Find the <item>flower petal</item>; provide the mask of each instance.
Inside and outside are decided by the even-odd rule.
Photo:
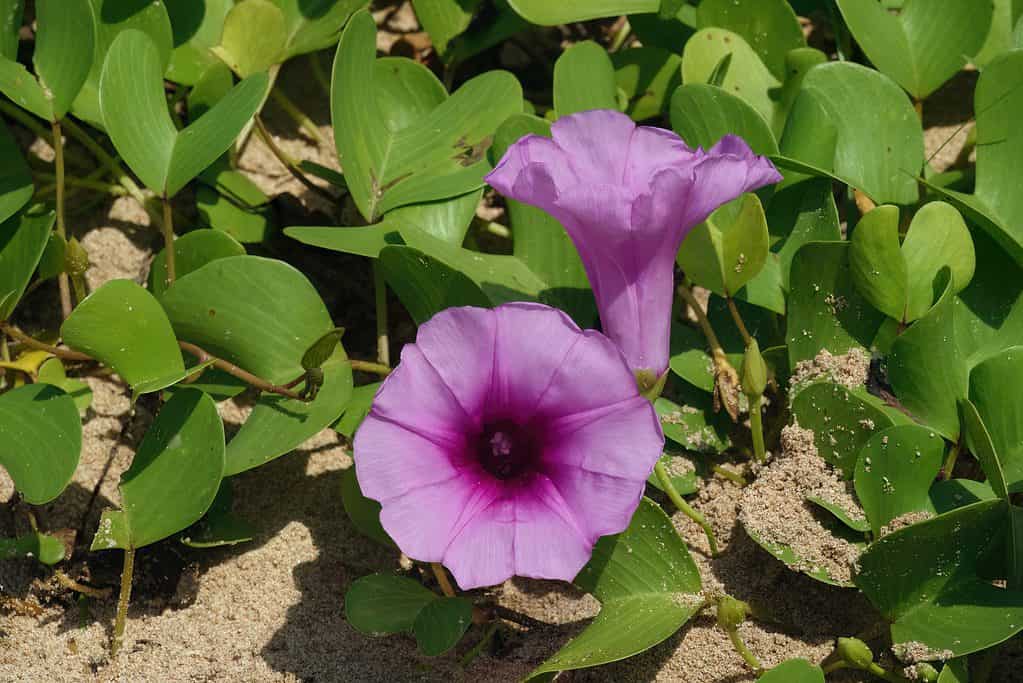
[[[630,139],[637,127],[630,117],[618,111],[602,109],[581,112],[559,118],[551,127],[554,142],[564,151],[566,157],[582,183],[621,184],[625,173],[626,162],[629,152]]]
[[[502,195],[545,209],[553,205],[558,195],[558,188],[578,184],[579,180],[563,151],[551,138],[531,134],[521,138],[509,147],[496,167],[484,179]]]
[[[543,454],[544,466],[575,466],[590,471],[638,481],[646,480],[663,451],[664,439],[659,420],[653,407],[647,400],[638,396],[624,402],[586,412],[560,418],[550,423],[546,434],[548,447]]]
[[[471,416],[478,416],[489,392],[493,370],[496,317],[493,310],[473,307],[458,307],[444,310],[419,327],[415,344],[456,398],[466,413]]]
[[[452,539],[443,555],[442,562],[453,574],[458,585],[465,590],[502,583],[514,574],[515,507],[511,499],[503,498],[495,501],[472,517]]]
[[[651,180],[656,173],[665,169],[673,169],[685,175],[691,175],[692,169],[703,155],[693,151],[674,131],[641,125],[634,132],[631,139],[623,182],[634,196],[648,191]]]
[[[547,477],[539,476],[529,485],[516,492],[515,501],[514,573],[519,576],[571,581],[590,558],[595,540],[586,536],[576,521],[576,515]],[[589,514],[588,507],[582,507],[585,512]]]
[[[627,527],[644,493],[645,481],[626,479],[570,466],[555,465],[546,467],[546,472],[570,510],[586,511],[576,517],[588,538],[594,543],[601,536],[622,532]]]
[[[445,481],[459,475],[461,451],[445,445],[441,445],[403,426],[378,416],[374,411],[367,416],[355,435],[354,448],[357,476],[364,494],[374,500],[385,502],[415,489]]]
[[[755,155],[744,140],[734,135],[729,135],[722,138],[695,167],[694,191],[690,193],[683,221],[690,226],[703,221],[719,206],[766,185],[778,182],[783,178],[767,158]]]

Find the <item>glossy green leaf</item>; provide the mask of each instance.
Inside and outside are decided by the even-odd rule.
[[[899,236],[899,209],[888,204],[877,207],[862,217],[852,233],[849,259],[853,281],[860,292],[873,306],[891,318],[901,321],[905,320],[906,313],[908,282],[907,266],[900,247]]]
[[[472,624],[473,603],[464,597],[443,597],[428,603],[421,609],[414,622],[412,629],[421,652],[428,656],[438,656],[454,647]]]
[[[196,85],[208,70],[222,64],[210,50],[220,42],[226,16],[234,5],[234,0],[193,0],[184,2],[179,1],[168,3],[167,8],[173,32],[173,50],[166,74],[169,80],[186,85]]]
[[[337,41],[342,28],[353,14],[357,10],[366,5],[365,0],[275,0],[283,13],[288,37],[286,51],[287,58],[333,46]]]
[[[275,383],[285,383],[302,374],[301,359],[308,347],[334,326],[323,302],[308,279],[293,267],[280,261],[252,256],[236,256],[215,260],[180,278],[164,294],[162,304],[179,338],[197,344],[210,353],[228,360],[262,378]]]
[[[114,39],[107,56],[100,85],[100,101],[104,121],[115,147],[129,165],[149,188],[163,195],[172,196],[225,152],[261,105],[268,86],[266,74],[258,74],[243,80],[209,111],[182,131],[176,129],[167,108],[163,87],[163,71],[157,46],[148,36],[138,30],[127,30]]]
[[[967,658],[956,658],[946,663],[942,669],[938,679],[938,683],[969,683],[970,679],[969,674],[969,663]]]
[[[352,396],[345,408],[344,413],[334,425],[334,429],[343,435],[350,441],[354,438],[355,433],[369,411],[376,394],[382,382],[374,382],[369,384],[358,386],[353,389]]]
[[[6,469],[16,488],[28,503],[39,505],[55,499],[69,482],[78,463],[82,444],[81,421],[73,399],[57,387],[42,383],[22,386],[0,395],[0,464]]]
[[[403,205],[459,195],[481,186],[483,177],[490,167],[484,157],[495,130],[504,119],[521,109],[521,88],[512,74],[500,71],[489,72],[467,82],[455,94],[413,121],[389,122],[380,116],[375,63],[375,25],[369,13],[359,12],[350,21],[339,44],[333,76],[331,107],[337,149],[352,196],[364,217],[371,222],[390,209]],[[477,107],[479,102],[489,102],[486,108]],[[360,88],[352,88],[351,83],[360,83]]]
[[[245,255],[245,248],[225,232],[204,229],[190,232],[174,241],[176,277],[182,277],[217,259]],[[150,268],[148,287],[158,299],[167,291],[166,277],[166,253],[162,249],[154,258]]]
[[[200,174],[195,190],[197,210],[202,221],[211,228],[226,234],[242,243],[261,243],[267,240],[276,229],[274,218],[269,199],[247,175],[231,168],[228,164],[215,164]]]
[[[122,509],[104,511],[91,549],[139,548],[167,537],[186,528],[202,517],[214,500],[221,482],[224,468],[224,437],[223,424],[210,397],[198,390],[184,390],[176,393],[162,408],[138,448],[130,467],[120,478]]]
[[[342,412],[352,393],[352,376],[351,367],[343,349],[339,349],[330,360],[323,364],[324,382],[314,400],[308,402],[267,393],[262,394],[243,425],[227,445],[225,476],[233,475],[263,464],[290,451],[334,422]]]
[[[681,60],[678,55],[661,48],[644,46],[619,51],[611,54],[611,59],[615,69],[615,79],[617,87],[626,97],[625,113],[637,121],[659,117],[667,111],[672,95],[681,84]]]
[[[287,38],[283,12],[272,0],[243,0],[234,5],[225,18],[220,43],[214,50],[239,76],[244,77],[267,70],[272,66],[283,61]]]
[[[778,146],[767,122],[762,115],[743,99],[722,88],[701,83],[689,83],[675,90],[671,98],[670,111],[672,127],[690,146],[697,146],[709,149],[725,135],[732,134],[741,136],[757,154],[777,154]]]
[[[19,31],[22,25],[24,8],[24,0],[1,0],[0,5],[0,55],[10,59],[16,59],[19,43]]]
[[[955,299],[950,283],[930,311],[895,340],[888,358],[888,377],[898,399],[916,419],[952,441],[958,441],[960,424],[957,403],[958,399],[967,397],[968,383],[968,367],[955,335]]]
[[[797,362],[815,357],[822,348],[836,354],[846,353],[853,346],[868,348],[884,318],[862,296],[853,284],[848,257],[850,246],[845,242],[810,242],[801,247],[792,257],[786,338],[790,363],[794,367]]]
[[[920,121],[907,96],[894,82],[876,71],[848,62],[833,62],[812,67],[804,78],[801,91],[793,104],[783,136],[783,148],[812,149],[821,144],[820,127],[827,124],[835,136],[832,170],[836,176],[866,194],[877,203],[909,204],[917,201],[918,191],[915,178],[923,165],[923,139]],[[820,159],[804,159],[816,164]]]
[[[80,414],[84,416],[92,401],[93,394],[89,384],[81,380],[67,377],[65,369],[60,359],[53,357],[43,362],[39,367],[37,375],[37,381],[42,384],[47,384],[57,387],[69,395],[74,401]]]
[[[859,452],[854,477],[857,496],[869,520],[874,537],[879,536],[881,528],[898,517],[910,512],[929,511],[930,503],[928,492],[942,465],[945,443],[935,432],[919,425],[899,425],[874,433]]]
[[[65,259],[67,251],[67,240],[55,232],[51,232],[37,267],[37,276],[39,280],[50,280],[65,271]]]
[[[65,559],[66,550],[62,541],[50,535],[37,532],[14,538],[0,538],[0,560],[20,558],[35,558],[41,563],[47,565],[53,565]]]
[[[37,27],[35,50],[33,61],[40,87],[48,104],[50,120],[59,120],[68,112],[89,75],[94,53],[93,12],[89,0],[36,0],[35,5]]]
[[[402,576],[382,574],[373,574],[356,579],[345,594],[345,615],[350,625],[360,632],[371,635],[406,632],[411,630],[420,611],[433,601],[440,599],[437,595],[416,581]]]
[[[41,213],[23,212],[7,218],[0,226],[0,320],[8,319],[22,296],[45,250],[55,218],[53,212]]]
[[[931,503],[936,513],[939,514],[984,500],[993,500],[997,498],[989,483],[966,479],[938,480],[931,488],[929,495]]]
[[[882,72],[891,77],[918,99],[925,98],[958,72],[982,47],[991,27],[993,7],[991,2],[964,2],[960,0],[908,0],[897,14],[891,13],[875,0],[837,0],[837,4],[850,31],[871,62]]]
[[[99,360],[112,368],[137,391],[144,386],[147,391],[157,391],[181,379],[185,370],[173,329],[158,301],[145,289],[129,280],[111,280],[82,301],[62,325],[61,334],[66,344]]]
[[[987,478],[987,483],[997,497],[1003,500],[1008,500],[1010,494],[1007,480],[1001,459],[989,432],[974,404],[968,399],[960,399],[959,406],[962,417],[965,439],[971,451],[977,458],[980,463]]]
[[[602,538],[595,547],[592,558],[575,579],[577,585],[595,596],[602,604],[601,611],[585,630],[532,672],[528,678],[535,678],[546,673],[596,666],[626,658],[644,651],[671,636],[703,606],[700,575],[684,544],[666,514],[650,500],[643,498],[628,528],[621,534]]]
[[[1023,490],[1023,400],[1016,390],[1023,375],[1023,347],[1013,347],[989,358],[972,369],[969,379],[969,397],[989,435],[992,447],[997,456],[1004,474],[1005,486],[1014,491]],[[993,475],[988,471],[988,480],[994,480]],[[989,469],[985,464],[985,472]],[[976,454],[977,449],[971,448]]]
[[[763,674],[757,679],[757,683],[824,683],[825,679],[823,669],[803,659],[792,659],[781,663]]]
[[[5,161],[0,170],[0,223],[5,222],[19,210],[26,205],[33,195],[34,191],[30,170],[27,165],[16,142],[4,125],[0,125],[0,157]]]
[[[658,12],[661,0],[562,0],[556,3],[545,0],[508,0],[512,8],[531,23],[547,26],[569,23],[604,17],[617,16],[623,14],[653,12]]]
[[[800,25],[794,12],[786,0],[703,0],[697,8],[696,17],[699,28],[716,28],[727,29],[743,37],[758,55],[770,72],[779,80],[784,81],[786,77],[785,57],[789,51],[806,45]]]
[[[839,219],[830,181],[823,179],[811,179],[789,185],[773,194],[767,209],[767,219],[772,241],[772,252],[777,254],[783,289],[788,292],[793,259],[800,248],[809,242],[832,241],[841,241]]]
[[[445,308],[469,305],[487,307],[491,305],[490,300],[473,280],[457,270],[411,247],[389,246],[380,251],[378,263],[388,283],[417,324],[422,324]]]
[[[233,498],[231,480],[224,479],[221,483],[213,502],[202,519],[180,538],[182,544],[194,548],[210,548],[236,545],[253,539],[257,533],[253,526],[244,519],[234,514],[232,510]]]
[[[726,422],[714,414],[710,405],[696,406],[688,404],[683,407],[665,398],[657,398],[654,405],[660,419],[665,437],[690,451],[709,453],[721,453],[731,445]]]
[[[708,219],[691,230],[679,250],[677,262],[692,281],[722,296],[732,296],[762,270],[768,256],[770,238],[763,208],[757,195],[749,193],[716,209]]]
[[[980,502],[960,508],[890,534],[871,545],[861,557],[856,584],[891,623],[891,635],[897,651],[900,644],[917,643],[946,656],[960,656],[984,649],[1008,639],[1023,629],[1023,596],[1018,592],[997,587],[984,577],[990,568],[983,565],[990,549],[1004,537],[1008,525],[1007,504],[1001,500]]]
[[[545,283],[539,291],[538,300],[565,311],[583,328],[591,327],[596,317],[596,303],[584,268],[576,248],[567,233],[558,221],[542,210],[511,199],[505,199],[513,235],[513,255]],[[492,160],[498,160],[514,142],[524,135],[530,134],[550,136],[550,125],[546,121],[530,115],[520,114],[511,117],[499,127],[491,150]]]
[[[615,79],[614,67],[607,52],[603,47],[592,41],[585,41],[572,45],[559,57],[554,66],[553,85],[554,108],[559,117],[594,109],[618,109],[617,86]]]
[[[420,23],[430,36],[432,42],[438,53],[442,55],[447,52],[450,41],[468,28],[475,12],[479,6],[481,0],[414,0],[413,6]]]
[[[341,487],[342,503],[347,514],[353,525],[362,534],[386,547],[395,547],[394,542],[383,528],[380,521],[381,504],[374,500],[367,498],[362,492],[356,476],[356,469],[353,465],[344,471],[341,478]]]
[[[906,264],[908,287],[906,320],[915,320],[924,315],[935,301],[934,283],[940,271],[946,266],[951,270],[953,291],[959,292],[968,286],[973,277],[976,261],[973,241],[961,214],[952,206],[943,202],[931,202],[922,207],[914,216],[901,248]]]
[[[688,4],[683,4],[673,17],[665,18],[658,13],[631,14],[628,18],[633,31],[644,46],[657,47],[682,55],[685,44],[696,30],[696,8]]]
[[[853,531],[860,533],[865,533],[870,531],[870,522],[865,518],[859,518],[853,517],[849,511],[840,507],[834,503],[817,496],[811,495],[807,495],[806,500],[828,512],[840,522]]]

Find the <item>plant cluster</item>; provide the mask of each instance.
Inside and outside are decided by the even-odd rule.
[[[885,680],[985,681],[1000,645],[1023,630],[1023,364],[1023,126],[1023,6],[1004,0],[412,0],[442,77],[413,58],[377,56],[377,25],[363,0],[18,0],[0,0],[0,113],[53,148],[52,160],[29,155],[0,125],[0,457],[31,523],[30,533],[0,540],[0,558],[35,557],[75,590],[103,595],[63,573],[65,545],[36,524],[31,508],[57,499],[78,467],[91,374],[113,374],[157,413],[120,482],[120,508],[104,511],[89,550],[124,552],[112,655],[122,646],[137,549],[171,538],[198,549],[245,542],[253,527],[232,513],[230,477],[278,458],[329,426],[352,441],[355,465],[344,473],[343,506],[361,533],[429,567],[429,574],[373,574],[352,582],[343,604],[349,623],[366,634],[412,633],[427,656],[447,653],[477,624],[475,656],[502,624],[502,610],[467,592],[517,575],[571,581],[602,603],[598,617],[529,676],[536,679],[625,659],[660,643],[709,608],[753,673],[768,683],[811,683],[845,667]],[[739,518],[746,534],[792,571],[866,595],[886,627],[866,640],[895,656],[881,658],[849,633],[823,663],[792,660],[766,671],[738,632],[745,619],[770,619],[770,608],[709,591],[666,510],[677,509],[703,528],[711,554],[720,552],[713,527],[687,499],[711,476],[743,486]],[[349,359],[339,326],[306,275],[282,260],[249,254],[273,230],[267,198],[237,166],[238,149],[258,135],[292,176],[335,209],[336,225],[286,227],[285,236],[310,247],[371,260],[378,346],[375,360]],[[73,237],[74,218],[96,200],[126,196],[144,208],[163,237],[145,283],[114,279],[90,292],[85,276],[93,259]],[[287,155],[268,134],[260,113],[272,99],[313,137],[320,131],[275,85],[283,62],[328,48],[336,51],[331,75],[307,62],[329,101],[340,172]],[[541,90],[526,91],[512,72],[474,69],[474,59],[525,30],[615,17],[608,41],[576,41],[556,59]],[[976,65],[975,126],[952,170],[935,172],[925,154],[922,120],[930,96],[968,63]],[[392,368],[387,292],[393,292],[418,329]],[[249,389],[259,394],[249,418],[228,441],[216,405]],[[834,41],[810,47],[797,13],[824,16]],[[61,311],[57,328],[19,303],[48,291]],[[496,221],[477,217],[481,201],[505,204]]]

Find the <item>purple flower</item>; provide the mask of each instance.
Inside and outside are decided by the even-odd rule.
[[[594,110],[563,117],[552,125],[553,139],[529,134],[511,146],[495,169],[487,177],[487,182],[507,197],[544,209],[562,223],[578,250],[594,290],[604,331],[619,345],[634,372],[646,371],[658,377],[667,370],[675,256],[686,234],[718,207],[743,194],[782,179],[770,161],[754,154],[741,138],[727,135],[708,151],[692,150],[671,130],[638,126],[627,116],[612,110]]]
[[[365,495],[382,502],[381,523],[405,554],[420,561],[441,562],[451,570],[462,589],[498,584],[514,575],[571,580],[588,560],[598,537],[624,531],[643,494],[644,485],[662,451],[664,441],[658,418],[650,403],[639,395],[635,381],[617,347],[598,331],[581,331],[564,313],[541,304],[516,303],[489,309],[467,307],[444,310],[419,328],[416,342],[403,347],[401,362],[380,389],[354,443],[357,475]]]

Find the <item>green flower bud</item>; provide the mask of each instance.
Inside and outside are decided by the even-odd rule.
[[[727,595],[723,595],[719,600],[717,604],[717,621],[720,626],[727,631],[732,631],[745,621],[749,611],[749,607],[747,603]]]
[[[743,359],[740,379],[743,392],[750,399],[759,398],[763,394],[767,384],[767,368],[756,340],[752,340],[746,349]]]
[[[64,255],[64,269],[70,276],[81,276],[87,271],[90,265],[88,253],[81,245],[76,238],[72,237],[67,243]]]
[[[642,396],[652,402],[658,398],[663,390],[667,379],[667,372],[663,373],[660,377],[655,376],[649,369],[643,369],[634,373],[640,393]]]
[[[873,662],[873,654],[869,647],[862,641],[856,638],[839,638],[838,643],[837,650],[843,661],[854,667],[865,671]]]
[[[939,679],[939,673],[931,664],[924,662],[915,665],[915,670],[916,679],[925,683],[936,683]]]

